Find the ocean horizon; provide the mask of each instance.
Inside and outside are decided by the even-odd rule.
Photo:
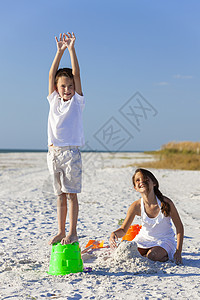
[[[48,152],[48,149],[0,149],[0,153],[43,153]],[[97,150],[84,150],[80,149],[81,152],[92,152],[113,153],[141,153],[149,150],[137,150],[139,151],[133,150],[134,151],[129,150],[117,151]]]

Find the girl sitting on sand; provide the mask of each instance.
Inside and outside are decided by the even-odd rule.
[[[182,263],[181,253],[182,249],[184,229],[179,215],[175,206],[171,200],[163,195],[159,190],[159,184],[156,178],[150,171],[143,169],[137,169],[132,178],[133,183],[135,190],[141,194],[141,198],[138,200],[132,203],[128,210],[127,215],[121,227],[112,233],[110,237],[110,244],[111,248],[116,248],[116,241],[124,236],[128,230],[133,220],[136,215],[141,217],[141,222],[142,228],[134,240],[137,244],[140,254],[154,261],[166,262],[169,259],[174,259],[177,264]],[[172,227],[171,218],[176,228],[177,240],[177,246],[175,240],[175,235]]]

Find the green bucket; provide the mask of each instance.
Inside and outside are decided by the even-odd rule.
[[[76,243],[63,245],[60,243],[56,243],[52,245],[51,257],[49,266],[49,270],[48,274],[53,275],[64,275],[72,273],[82,272],[83,270],[83,262],[81,256],[81,251],[78,242],[74,242]]]

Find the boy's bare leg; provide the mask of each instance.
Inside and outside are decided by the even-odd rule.
[[[69,204],[69,220],[70,226],[68,235],[62,239],[61,244],[69,244],[78,241],[77,231],[76,231],[78,216],[79,207],[78,202],[77,194],[73,193],[71,193],[66,196],[68,196]]]
[[[57,201],[57,209],[58,227],[58,234],[52,238],[49,242],[49,244],[53,244],[57,242],[59,242],[66,236],[65,231],[65,227],[67,212],[67,199],[66,194],[62,193],[62,194],[58,196]]]

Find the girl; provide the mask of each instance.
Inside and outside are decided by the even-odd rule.
[[[110,237],[110,244],[111,248],[116,248],[116,241],[124,236],[128,230],[135,216],[141,216],[142,228],[134,240],[137,244],[140,254],[154,261],[166,262],[169,259],[174,259],[177,264],[182,263],[181,253],[182,251],[183,237],[184,231],[182,222],[174,204],[170,199],[162,195],[162,194],[159,190],[159,184],[156,178],[150,171],[143,169],[137,169],[132,179],[135,190],[141,194],[141,198],[138,200],[132,203],[128,210],[126,218],[120,228],[113,232]],[[176,244],[171,221],[172,220],[176,228],[177,240],[177,246]]]

